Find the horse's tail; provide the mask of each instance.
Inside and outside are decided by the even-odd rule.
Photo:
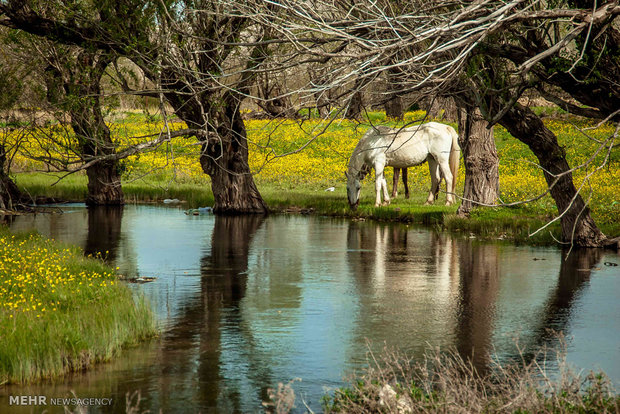
[[[453,177],[452,186],[451,192],[454,193],[455,191],[460,159],[460,148],[458,142],[458,135],[453,127],[449,127],[450,134],[452,135],[452,143],[449,158],[449,164],[451,172]]]

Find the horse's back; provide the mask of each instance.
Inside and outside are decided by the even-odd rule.
[[[427,135],[434,138],[440,137],[446,135],[452,138],[453,134],[457,134],[454,128],[449,125],[444,124],[437,122],[429,122],[422,124],[418,125],[409,127],[403,129],[403,131],[408,131],[412,132],[416,135]]]
[[[448,125],[435,122],[431,122],[397,130],[392,130],[398,134],[387,139],[390,143],[390,148],[387,152],[388,158],[388,165],[396,167],[406,167],[420,164],[426,161],[429,155],[439,160],[445,153],[446,159],[449,155],[449,152],[451,148],[454,129]]]

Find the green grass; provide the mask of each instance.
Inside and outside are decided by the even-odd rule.
[[[59,180],[62,175],[58,174],[30,173],[25,174],[16,174],[13,178],[24,194],[34,199],[38,197],[48,197],[65,201],[84,201],[87,193],[87,177],[83,174],[75,174],[69,175]]]
[[[410,200],[404,200],[401,195],[390,206],[374,208],[374,187],[369,185],[364,188],[360,208],[353,213],[348,206],[345,189],[342,185],[333,192],[325,191],[324,185],[315,185],[311,184],[301,185],[276,184],[258,179],[257,184],[260,192],[272,212],[284,211],[292,207],[304,209],[312,209],[319,214],[385,220],[416,222],[430,224],[440,224],[444,214],[455,213],[456,207],[444,207],[442,197],[435,206],[423,206],[427,194],[414,194]],[[167,198],[177,198],[187,202],[187,208],[196,208],[202,206],[212,206],[214,201],[209,181],[198,182],[194,180],[174,181],[171,176],[161,173],[147,176],[143,179],[122,185],[127,203],[157,202]],[[20,173],[15,176],[15,180],[21,190],[34,197],[47,196],[69,201],[83,201],[86,195],[87,178],[82,174],[74,174],[57,182],[56,176],[40,173]]]
[[[167,198],[175,198],[186,201],[189,207],[208,206],[213,205],[213,195],[209,183],[206,179],[203,183],[194,182],[180,182],[172,180],[172,176],[160,173],[150,175],[146,178],[123,184],[123,191],[127,203],[146,203],[160,201]],[[34,173],[19,173],[13,177],[20,190],[34,199],[38,197],[49,197],[63,201],[84,202],[87,192],[87,177],[83,174],[73,174],[59,180],[60,175],[56,174]]]
[[[122,347],[130,345],[156,334],[154,315],[143,298],[134,296],[127,286],[117,280],[114,270],[95,258],[85,257],[80,249],[66,246],[33,233],[13,235],[6,228],[0,227],[0,383],[26,383],[45,378],[55,377],[69,372],[84,369],[95,363],[111,359]]]
[[[478,238],[485,239],[506,240],[521,244],[544,245],[556,244],[560,238],[561,230],[559,222],[554,222],[542,231],[532,235],[531,234],[545,225],[553,218],[551,214],[540,212],[535,209],[529,209],[525,207],[517,208],[482,208],[473,210],[469,218],[460,217],[455,214],[445,215],[443,224],[446,229],[454,233],[462,233],[466,235],[474,235]]]

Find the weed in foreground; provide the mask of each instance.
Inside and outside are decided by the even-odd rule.
[[[399,413],[469,413],[474,412],[499,413],[617,413],[620,400],[610,380],[602,373],[578,374],[571,370],[565,359],[566,351],[564,339],[560,336],[558,348],[552,351],[542,349],[529,359],[521,352],[520,362],[506,364],[495,359],[487,372],[482,372],[456,351],[442,352],[438,350],[429,351],[421,362],[415,362],[394,350],[385,349],[379,356],[369,353],[369,366],[352,386],[338,389],[333,396],[325,399],[324,407],[326,412],[366,413],[370,412]],[[549,355],[554,356],[558,369],[552,373],[548,371],[546,362]]]
[[[455,350],[444,352],[437,349],[428,351],[422,360],[415,361],[397,350],[386,348],[378,355],[369,350],[367,355],[368,367],[353,379],[349,386],[339,388],[331,395],[326,395],[322,400],[324,411],[328,413],[489,413],[618,413],[620,398],[608,377],[603,372],[575,373],[566,361],[566,346],[562,335],[558,333],[558,346],[551,350],[543,348],[534,355],[527,354],[516,345],[520,356],[518,362],[504,363],[497,359],[493,360],[488,368],[483,370],[476,368],[470,359],[464,357]],[[265,405],[279,409],[272,412],[287,413],[292,409],[295,397],[290,383],[285,386],[280,384],[278,391],[269,393],[270,401]],[[558,369],[549,370],[549,357]]]

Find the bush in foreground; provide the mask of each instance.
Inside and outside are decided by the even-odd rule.
[[[15,235],[0,227],[0,384],[27,382],[85,368],[94,363],[109,359],[122,347],[139,341],[155,334],[155,320],[152,312],[143,299],[135,299],[131,291],[117,280],[113,269],[96,259],[84,257],[79,248],[65,246],[36,234]]]

